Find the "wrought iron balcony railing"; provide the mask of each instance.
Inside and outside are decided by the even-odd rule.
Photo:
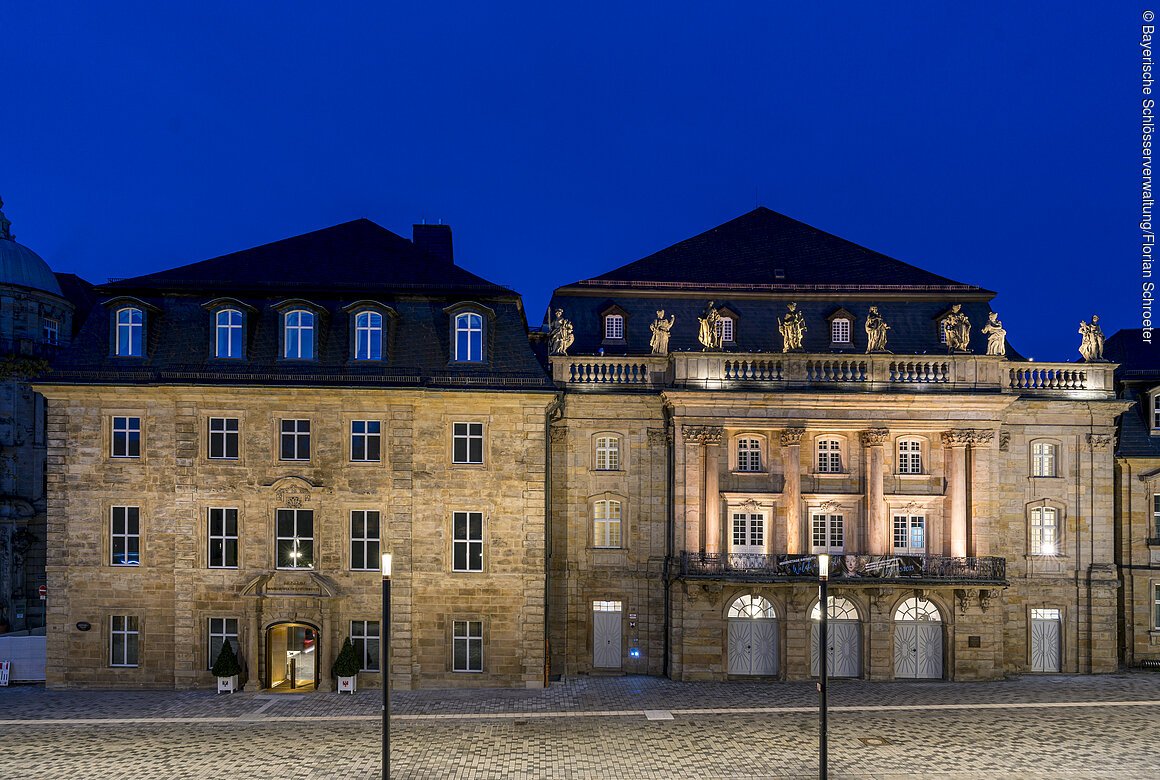
[[[1001,557],[954,557],[934,555],[879,555],[837,554],[831,556],[830,582],[852,584],[864,581],[885,582],[951,584],[959,583],[984,584],[1003,584],[1006,580],[1006,560]],[[681,558],[681,576],[691,578],[744,579],[754,581],[816,581],[818,577],[817,556],[812,554],[700,553],[685,552]]]

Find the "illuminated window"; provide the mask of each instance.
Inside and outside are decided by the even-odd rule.
[[[764,597],[750,594],[741,596],[734,600],[730,607],[728,614],[728,618],[737,618],[756,619],[763,618],[772,619],[777,617],[775,607]]]
[[[457,314],[455,320],[455,360],[461,362],[483,362],[483,319],[481,315],[473,312]]]
[[[483,534],[483,514],[479,512],[453,512],[453,572],[483,572],[484,539]]]
[[[610,314],[605,317],[605,331],[604,338],[607,340],[624,340],[624,316],[617,314]]]
[[[143,340],[144,314],[141,309],[132,307],[118,309],[115,314],[116,332],[116,342],[115,355],[120,356],[130,356],[139,357],[143,355]]]
[[[827,619],[832,620],[859,620],[859,615],[856,606],[848,599],[838,596],[828,596],[828,601]],[[811,612],[811,620],[820,621],[821,617],[820,603],[815,603]]]
[[[111,424],[111,456],[115,458],[139,458],[141,454],[141,421],[139,417],[125,417],[113,416]]]
[[[238,618],[208,618],[208,643],[207,668],[211,669],[218,657],[225,642],[229,641],[236,656],[239,650],[238,631]]]
[[[620,447],[619,436],[601,436],[596,438],[596,470],[617,471],[620,466]]]
[[[111,562],[112,566],[138,566],[140,562],[140,508],[135,506],[113,506],[111,510],[110,544]]]
[[[837,439],[820,439],[817,443],[817,469],[819,473],[842,473],[841,442]]]
[[[816,513],[811,516],[811,531],[812,551],[816,553],[821,552],[842,552],[844,547],[844,516],[840,514]]]
[[[922,464],[921,441],[912,439],[906,439],[898,441],[898,474],[922,474]]]
[[[737,443],[737,471],[744,472],[758,472],[762,471],[761,456],[761,443],[759,439],[753,438],[738,438]]]
[[[1046,442],[1035,442],[1032,446],[1032,475],[1036,477],[1057,477],[1057,445]]]
[[[215,358],[243,358],[243,316],[240,311],[233,309],[224,309],[215,313]]]
[[[351,424],[351,461],[358,462],[380,462],[381,440],[381,422],[376,420],[353,420]]]
[[[360,671],[379,671],[379,658],[380,654],[379,637],[379,621],[356,620],[351,622],[350,639],[356,653],[360,659]]]
[[[903,601],[895,611],[894,620],[908,622],[920,621],[935,622],[941,622],[941,615],[936,605],[929,600],[916,597],[912,597]]]
[[[483,672],[483,657],[482,648],[483,640],[482,621],[463,621],[455,620],[453,624],[453,672]]]
[[[208,567],[213,568],[238,568],[238,510],[234,508],[208,508]]]
[[[351,570],[370,571],[380,571],[380,512],[372,510],[352,510],[351,515],[351,537],[350,566]]]
[[[722,343],[734,343],[734,320],[732,317],[722,316],[717,321],[715,327],[721,338]]]
[[[276,518],[276,564],[278,569],[314,569],[313,511],[305,509],[287,509],[277,509]]]
[[[1057,509],[1049,507],[1039,507],[1031,509],[1031,555],[1058,555],[1058,536]]]
[[[210,417],[208,421],[208,459],[239,459],[239,418],[222,418]]]
[[[895,515],[893,519],[893,528],[894,550],[896,554],[913,553],[920,554],[925,552],[925,517],[913,515]]]
[[[117,667],[137,667],[139,663],[139,644],[140,628],[138,616],[120,615],[115,615],[111,617],[110,630],[110,666]]]
[[[851,321],[846,318],[835,318],[831,323],[831,341],[834,343],[840,343],[845,344],[851,342]]]
[[[383,319],[381,314],[371,311],[363,311],[356,314],[355,325],[355,360],[382,360]]]
[[[621,502],[614,500],[599,500],[593,503],[593,522],[594,526],[593,543],[595,547],[606,548],[621,548]]]
[[[59,338],[60,324],[58,320],[50,318],[45,318],[42,322],[42,326],[43,340],[45,344],[54,345],[59,345]]]
[[[305,310],[294,310],[284,314],[284,348],[283,357],[287,359],[296,359],[309,360],[315,358],[315,313]]]
[[[732,513],[732,553],[764,553],[765,529],[765,514],[757,513],[736,512]]]

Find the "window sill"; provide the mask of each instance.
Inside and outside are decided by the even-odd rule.
[[[626,473],[626,469],[591,469],[590,471],[595,474],[621,475]]]
[[[383,461],[380,459],[378,460],[349,460],[347,464],[354,466],[377,466],[381,465]]]
[[[929,478],[931,475],[927,473],[896,473],[894,476],[901,479],[912,479],[917,480]]]
[[[729,472],[735,476],[768,476],[769,472],[765,471],[737,470],[733,470]]]
[[[315,569],[312,565],[311,567],[276,567],[276,571],[297,572],[302,572],[307,573],[315,571]]]
[[[1035,475],[1033,474],[1029,476],[1029,479],[1038,480],[1063,480],[1064,478],[1060,476],[1054,475]]]
[[[1070,556],[1063,554],[1026,554],[1023,556],[1025,560],[1046,561],[1066,561],[1070,559]]]
[[[215,566],[209,565],[205,568],[212,571],[236,571],[240,569],[240,567],[236,565],[232,566]]]
[[[851,476],[849,472],[812,472],[810,476],[823,479],[830,478],[835,479],[846,478]]]
[[[483,463],[462,463],[452,462],[449,466],[453,469],[485,470],[487,468],[487,464]]]

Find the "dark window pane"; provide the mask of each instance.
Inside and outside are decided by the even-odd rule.
[[[470,564],[469,569],[473,571],[482,571],[482,561],[483,547],[482,543],[473,542],[469,544],[470,552]]]
[[[458,437],[454,438],[453,455],[453,462],[462,463],[468,462],[468,446],[466,438]]]
[[[468,514],[469,522],[469,538],[476,540],[482,540],[482,513],[477,513],[473,512]]]
[[[475,463],[483,463],[483,454],[482,450],[483,444],[482,439],[478,438],[469,438],[470,452],[468,462]]]
[[[238,436],[236,433],[226,435],[225,440],[225,450],[224,455],[226,458],[237,459],[239,455],[239,445]]]
[[[369,538],[379,538],[379,512],[366,512],[366,536]]]
[[[225,556],[223,565],[229,567],[236,567],[238,564],[237,560],[238,554],[238,543],[236,539],[228,539],[225,543]]]
[[[278,537],[290,537],[294,535],[294,514],[293,510],[278,510],[277,515],[277,529],[276,533]]]
[[[376,461],[380,460],[380,441],[377,435],[368,438],[367,443],[367,450],[365,454],[365,459],[371,461]]]
[[[454,539],[466,539],[468,532],[468,513],[462,512],[456,512],[453,517],[454,527]]]
[[[225,533],[230,536],[237,536],[237,509],[224,509],[225,527]]]

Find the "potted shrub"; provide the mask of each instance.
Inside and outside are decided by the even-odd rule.
[[[231,693],[238,690],[238,679],[241,672],[241,667],[232,646],[232,642],[226,640],[223,644],[218,656],[211,669],[212,673],[218,678],[218,693]]]
[[[339,693],[346,691],[353,694],[357,686],[357,676],[361,666],[360,660],[348,636],[344,641],[343,645],[335,661],[332,672],[338,681],[338,689]]]

